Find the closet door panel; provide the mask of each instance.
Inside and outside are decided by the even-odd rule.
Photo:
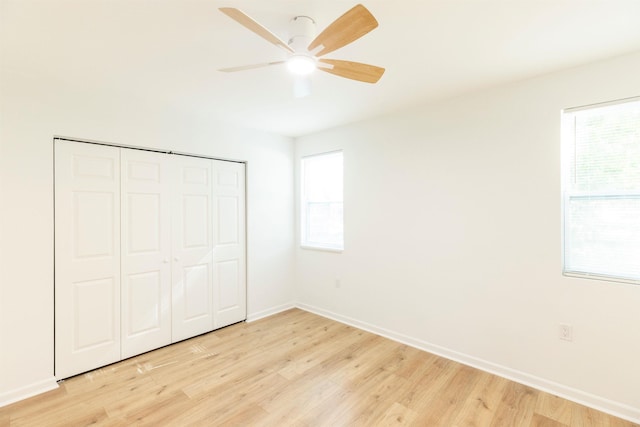
[[[55,375],[59,378],[64,378],[118,361],[120,357],[120,204],[119,148],[57,140],[55,144],[55,354]]]
[[[244,302],[241,300],[242,294],[240,291],[241,266],[238,260],[231,260],[227,261],[221,261],[217,263],[217,280],[219,284],[218,299],[218,304],[219,310],[223,311],[240,306]]]
[[[173,269],[172,294],[173,298],[172,325],[172,341],[175,342],[213,330],[212,257],[213,248],[212,225],[212,160],[182,156],[175,156],[173,160],[175,177],[173,212]]]
[[[127,149],[122,149],[122,287],[122,359],[169,344],[171,340],[171,303],[170,240],[171,236],[170,211],[170,157],[163,154]]]
[[[246,319],[246,268],[245,201],[245,165],[241,163],[214,161],[214,238],[215,242],[214,261],[214,294],[215,328],[219,328]]]

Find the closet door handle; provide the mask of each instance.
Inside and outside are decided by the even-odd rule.
[[[180,260],[179,257],[174,257],[174,261],[177,262]]]
[[[163,259],[163,263],[169,263],[169,259],[168,258],[164,258],[166,259]]]

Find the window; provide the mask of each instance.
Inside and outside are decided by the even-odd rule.
[[[563,269],[565,274],[591,277],[622,281],[640,282],[640,98],[563,111],[563,133],[562,137],[563,157],[562,165],[563,183]]]
[[[302,192],[301,199],[301,243],[303,247],[307,247],[338,250],[342,250],[344,246],[343,237],[343,155],[342,151],[338,151],[302,158],[301,165]]]

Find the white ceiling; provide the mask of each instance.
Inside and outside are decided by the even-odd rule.
[[[312,96],[298,100],[292,96],[292,78],[282,65],[227,74],[216,69],[283,59],[283,52],[216,10],[228,6],[239,8],[286,41],[289,20],[296,15],[312,16],[320,31],[356,3],[342,0],[24,0],[12,9],[3,0],[3,10],[12,12],[8,31],[20,31],[24,36],[11,42],[13,48],[23,50],[22,59],[30,63],[47,63],[45,72],[53,74],[60,83],[90,88],[97,92],[119,92],[133,99],[145,98],[148,105],[171,105],[188,113],[286,135],[297,136],[498,84],[640,50],[640,0],[363,0],[381,25],[369,34],[326,57],[352,60],[386,67],[386,73],[375,86],[315,71]]]

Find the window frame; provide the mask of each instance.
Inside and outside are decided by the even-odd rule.
[[[307,249],[340,253],[344,251],[344,153],[342,149],[328,151],[310,154],[300,157],[300,177],[299,181],[300,185],[300,204],[299,208],[300,220],[300,225],[299,229],[300,235],[300,248]],[[305,192],[306,188],[306,183],[305,160],[325,156],[335,155],[336,153],[341,155],[343,164],[341,172],[342,190],[341,188],[342,198],[340,201],[322,201],[308,200]],[[341,244],[332,244],[324,242],[316,242],[309,240],[309,222],[307,221],[309,208],[309,204],[325,204],[330,206],[333,204],[340,204],[343,212],[341,218],[343,234]]]
[[[636,199],[640,198],[640,191],[636,192],[624,191],[625,190],[592,192],[571,191],[571,175],[576,164],[575,160],[569,160],[570,157],[575,156],[576,135],[575,122],[575,113],[582,111],[590,110],[630,103],[640,103],[640,96],[616,100],[564,109],[561,112],[561,242],[562,272],[563,276],[630,284],[640,284],[640,278],[633,278],[620,275],[600,273],[589,271],[585,268],[568,268],[567,262],[568,254],[569,212],[569,205],[571,201],[580,199],[592,201]],[[566,115],[572,115],[573,120],[568,120]]]

